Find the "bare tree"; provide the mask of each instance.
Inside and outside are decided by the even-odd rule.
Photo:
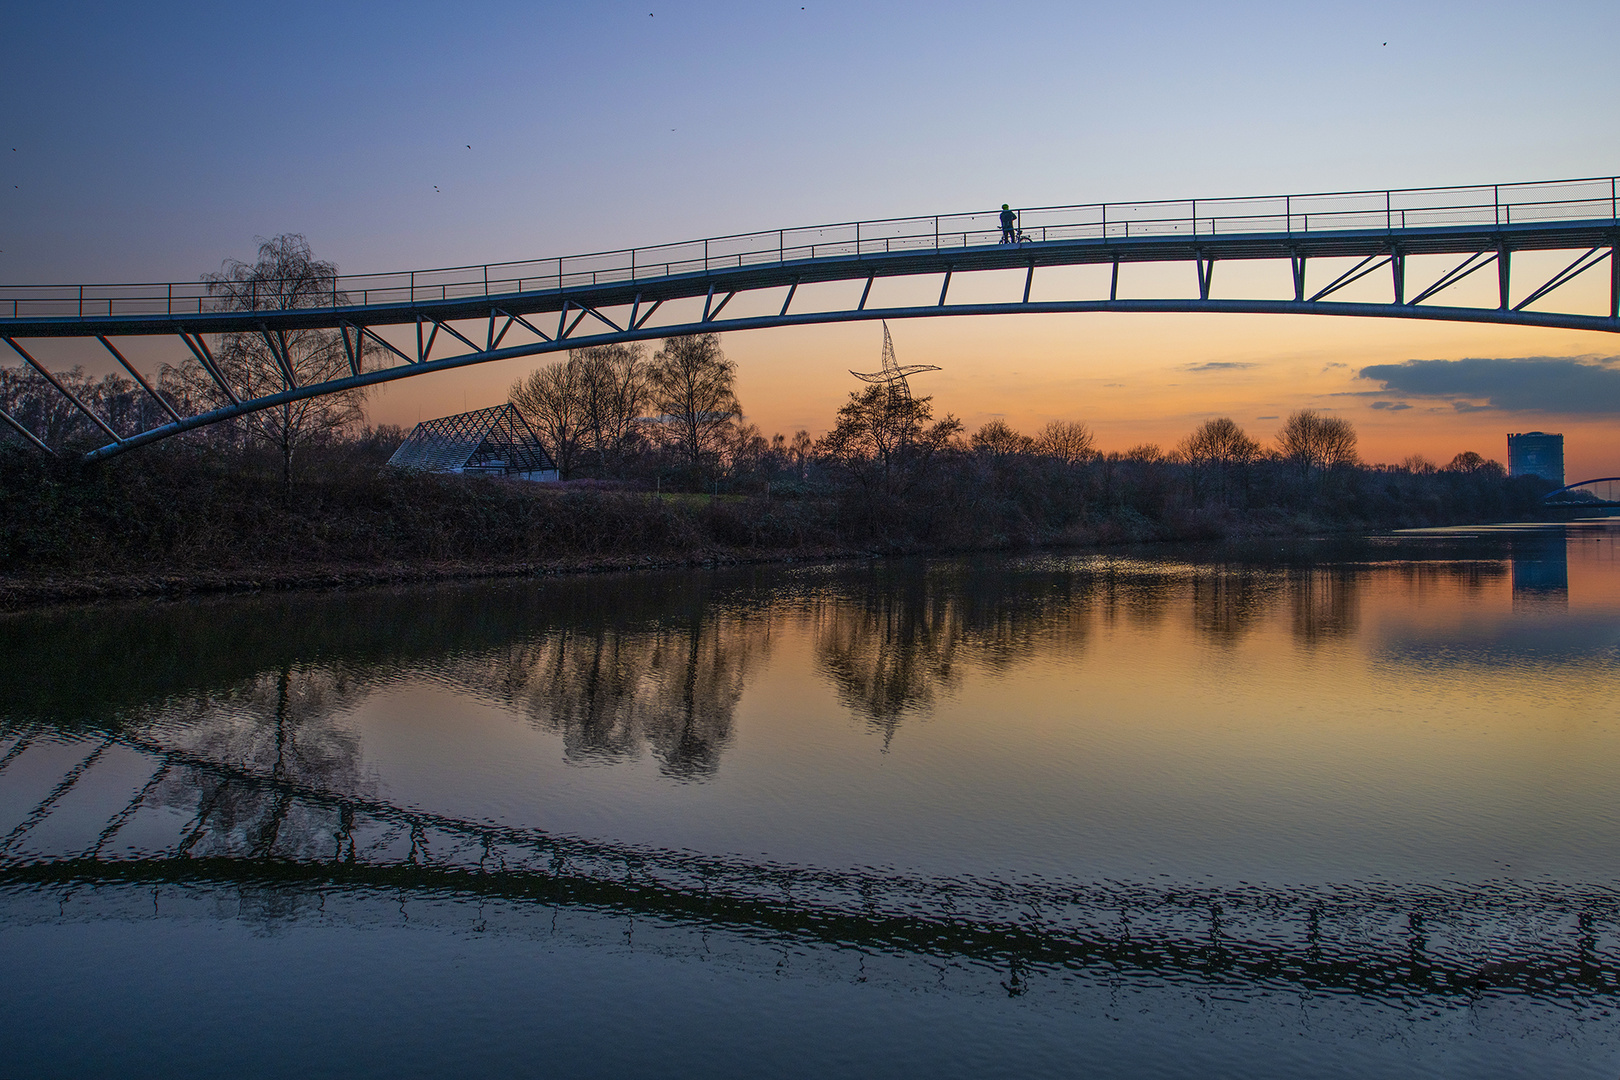
[[[1157,464],[1165,461],[1166,455],[1159,445],[1152,443],[1142,443],[1128,449],[1118,456],[1121,460],[1144,464]]]
[[[567,358],[536,369],[527,376],[514,382],[509,392],[509,400],[548,445],[548,449],[557,464],[560,478],[566,480],[572,477],[577,462],[581,441],[586,432],[586,409],[580,387],[583,364],[572,349]]]
[[[579,364],[576,385],[580,399],[585,440],[596,457],[599,469],[606,473],[610,459],[621,453],[634,434],[636,420],[642,411],[647,393],[647,364],[644,346],[640,343],[604,345],[569,351],[570,360]]]
[[[1421,454],[1411,454],[1402,461],[1402,467],[1415,474],[1424,475],[1433,474],[1437,468],[1434,463]]]
[[[806,478],[807,466],[814,451],[814,442],[806,429],[800,429],[794,435],[787,448],[787,454],[797,477],[801,481]]]
[[[1201,466],[1224,466],[1248,464],[1259,458],[1263,451],[1259,443],[1247,435],[1244,429],[1229,417],[1218,417],[1207,420],[1177,446],[1177,453],[1190,464]]]
[[[1202,492],[1211,476],[1222,499],[1227,493],[1229,474],[1234,469],[1243,469],[1262,455],[1263,448],[1229,417],[1209,418],[1178,445],[1174,455],[1192,467],[1194,491]],[[1245,472],[1244,485],[1247,490],[1247,476]]]
[[[1035,440],[1014,430],[1004,419],[996,418],[984,424],[971,438],[971,445],[975,450],[992,458],[998,458],[1032,452]]]
[[[875,511],[884,499],[905,494],[935,455],[950,445],[962,430],[960,421],[949,415],[937,422],[932,421],[931,397],[913,398],[893,382],[869,385],[861,393],[851,393],[849,401],[839,410],[836,426],[817,445],[817,450],[827,462],[853,479],[864,492]]]
[[[1290,415],[1277,437],[1278,451],[1282,457],[1299,465],[1307,474],[1313,469],[1324,469],[1357,464],[1359,460],[1356,449],[1357,437],[1353,426],[1347,419],[1323,416],[1313,409],[1301,409]]]
[[[348,297],[338,289],[336,265],[314,258],[306,238],[299,234],[285,234],[260,242],[255,263],[226,259],[220,272],[203,275],[209,291],[226,310],[271,311],[344,304]],[[216,347],[216,366],[223,379],[245,400],[350,375],[348,353],[336,331],[321,329],[222,334]],[[291,487],[295,457],[302,448],[357,424],[363,419],[363,387],[286,403],[243,415],[239,422],[247,436],[272,446],[281,458],[284,484]],[[223,390],[201,371],[187,367],[183,379],[189,396],[219,407],[229,402]],[[362,346],[358,359],[378,354],[380,346]]]
[[[1093,432],[1083,423],[1072,421],[1053,420],[1047,423],[1034,440],[1034,448],[1037,453],[1072,466],[1086,462],[1096,455]]]
[[[664,418],[673,437],[674,449],[686,462],[695,480],[723,448],[730,430],[742,411],[734,391],[736,365],[721,352],[719,335],[713,333],[668,339],[653,357],[648,374],[650,403]]]

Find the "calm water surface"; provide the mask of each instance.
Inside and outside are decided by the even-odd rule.
[[[730,570],[106,607],[0,618],[0,1074],[24,1076],[681,1075],[1602,1076],[1620,1071],[1620,528],[1601,524],[1430,533],[1233,559],[1040,556]]]

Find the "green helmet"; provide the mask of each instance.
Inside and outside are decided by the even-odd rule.
[[[1010,209],[1009,204],[1004,204],[1002,205],[1002,209],[1005,210]]]

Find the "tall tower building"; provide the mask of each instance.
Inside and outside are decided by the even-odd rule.
[[[1564,475],[1564,436],[1559,433],[1538,432],[1508,434],[1509,476],[1535,475],[1542,477],[1561,487],[1565,484]]]

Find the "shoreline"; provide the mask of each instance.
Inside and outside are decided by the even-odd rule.
[[[521,563],[432,562],[398,563],[328,563],[275,567],[131,571],[85,574],[0,575],[0,615],[58,606],[93,605],[102,601],[168,599],[268,592],[336,590],[443,582],[552,577],[805,561],[832,562],[884,556],[879,552],[844,549],[798,549],[763,554],[757,551],[702,551],[680,556],[624,556],[562,559]]]
[[[91,573],[0,574],[0,616],[57,607],[93,606],[102,602],[256,594],[267,592],[331,591],[446,582],[561,577],[803,562],[826,563],[914,557],[944,558],[983,554],[1170,552],[1194,549],[1208,556],[1217,552],[1240,559],[1256,558],[1258,546],[1341,543],[1399,534],[1402,530],[1359,524],[1341,529],[1259,532],[1209,542],[1179,538],[1108,543],[1061,541],[1012,546],[877,545],[865,547],[812,546],[769,550],[713,548],[684,553],[598,556],[509,563],[478,561],[317,562],[279,566],[150,569]],[[1482,524],[1465,522],[1439,529],[1464,529]]]

